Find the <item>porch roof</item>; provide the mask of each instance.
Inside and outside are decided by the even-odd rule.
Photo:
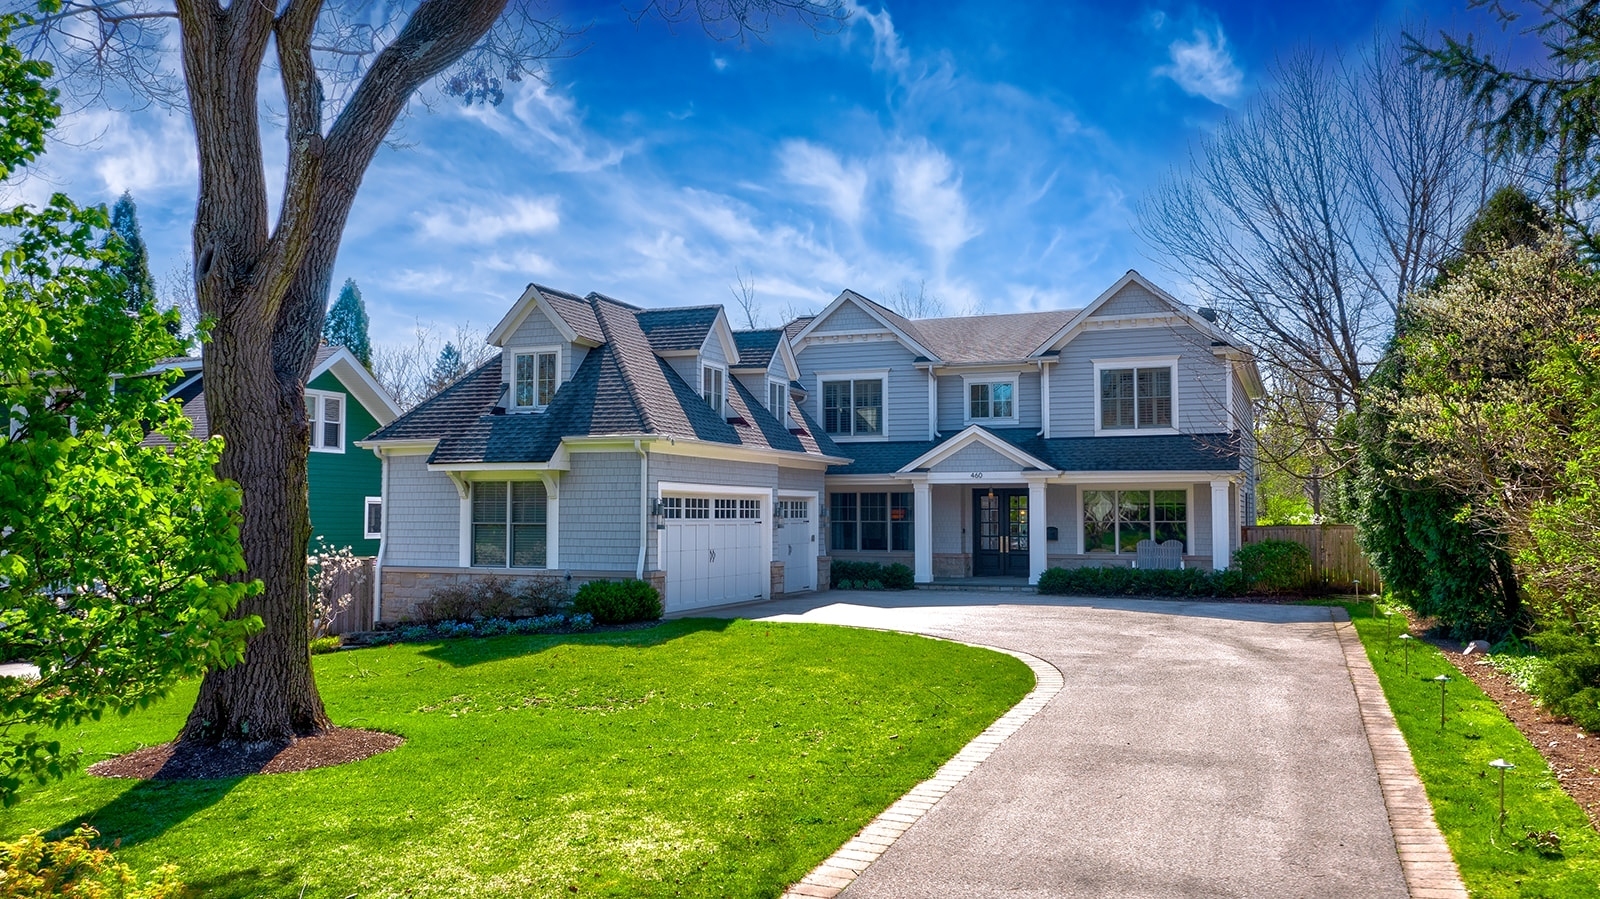
[[[1061,471],[1090,472],[1139,471],[1182,471],[1211,472],[1239,470],[1241,463],[1240,440],[1235,434],[1221,433],[1112,437],[1040,438],[1034,429],[984,429],[988,433]],[[955,432],[941,435],[934,441],[901,441],[843,444],[840,451],[853,459],[852,464],[831,466],[829,475],[869,475],[898,473],[919,457],[956,436]]]

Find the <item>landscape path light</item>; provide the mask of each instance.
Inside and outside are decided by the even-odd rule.
[[[1405,674],[1409,677],[1409,654],[1411,642],[1414,638],[1407,632],[1402,632],[1398,637],[1403,642],[1405,665]]]
[[[1499,829],[1503,834],[1507,817],[1505,806],[1505,775],[1507,771],[1516,768],[1514,764],[1508,762],[1501,757],[1489,762],[1489,766],[1499,770],[1499,812],[1498,817]]]
[[[1440,731],[1443,731],[1445,724],[1446,698],[1446,691],[1447,685],[1451,678],[1445,674],[1441,674],[1432,679],[1432,680],[1440,685],[1441,695]]]

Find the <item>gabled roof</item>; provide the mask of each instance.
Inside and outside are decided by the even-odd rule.
[[[1086,322],[1103,306],[1130,284],[1138,284],[1168,306],[1174,314],[1181,316],[1202,333],[1231,346],[1234,342],[1233,338],[1162,288],[1131,268],[1116,282],[1074,315],[1039,345],[1036,352],[1041,353],[1047,350],[1058,349],[1073,335],[1074,331]]]
[[[589,346],[598,345],[604,339],[590,303],[585,298],[534,283],[529,285],[503,318],[488,334],[486,342],[498,347],[503,346],[533,309],[540,306],[550,311],[549,319],[566,341]]]
[[[1047,471],[1051,469],[1050,465],[979,425],[971,425],[903,466],[905,470],[931,468],[963,449],[975,445],[986,447],[1016,463],[1021,470]]]
[[[773,415],[735,379],[728,379],[728,418],[718,414],[660,354],[663,347],[698,349],[714,330],[727,328],[717,307],[696,307],[686,310],[644,310],[593,292],[580,301],[586,305],[601,338],[542,413],[507,413],[499,358],[491,360],[372,436],[366,442],[436,443],[428,462],[437,465],[548,462],[567,437],[662,436],[758,449],[769,449],[839,459],[843,455],[796,407],[791,410],[807,427],[792,430]]]
[[[783,360],[786,380],[793,380],[799,377],[799,367],[784,329],[763,329],[733,332],[740,359],[734,368],[752,370],[768,370],[775,354]]]
[[[820,313],[812,318],[790,338],[797,344],[802,343],[811,335],[818,325],[825,321],[839,308],[847,303],[855,305],[878,322],[881,326],[895,335],[906,347],[919,356],[936,359],[936,354],[925,347],[910,320],[850,289],[846,289]]]
[[[909,473],[928,466],[925,460],[942,458],[941,450],[975,428],[986,433],[985,442],[992,446],[1001,441],[1042,464],[1045,470],[1072,472],[1162,472],[1204,474],[1239,471],[1241,460],[1239,438],[1228,433],[1187,434],[1115,437],[1040,438],[1035,428],[991,429],[971,426],[959,433],[942,435],[935,441],[866,442],[850,444],[851,464],[830,466],[829,475],[888,475]]]

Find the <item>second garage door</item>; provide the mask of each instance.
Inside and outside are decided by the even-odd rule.
[[[675,612],[763,598],[768,577],[762,537],[761,500],[688,495],[663,497],[664,527],[661,557],[666,571],[665,610]]]

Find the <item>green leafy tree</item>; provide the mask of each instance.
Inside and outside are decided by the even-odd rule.
[[[363,365],[370,369],[372,364],[372,350],[369,334],[369,319],[359,287],[353,278],[346,280],[336,300],[329,309],[323,329],[323,337],[331,345],[347,347]]]
[[[107,255],[107,261],[103,264],[106,270],[124,279],[125,284],[122,294],[125,309],[135,311],[154,304],[157,298],[154,282],[149,269],[148,251],[141,235],[136,206],[130,193],[124,192],[112,208],[110,230],[101,246]]]
[[[221,442],[194,440],[177,404],[160,400],[170,379],[136,374],[181,348],[169,329],[177,313],[159,314],[148,300],[131,310],[121,302],[128,282],[112,268],[119,250],[104,241],[109,221],[103,209],[81,209],[59,193],[41,210],[20,207],[0,212],[0,277],[0,408],[9,410],[7,427],[0,434],[0,660],[28,660],[38,667],[38,678],[0,678],[0,804],[11,805],[25,783],[60,775],[77,762],[52,730],[104,714],[127,712],[165,694],[178,681],[239,660],[258,619],[227,619],[255,585],[224,579],[245,569],[238,537],[239,492],[213,474]],[[43,152],[43,135],[58,114],[54,92],[43,87],[50,66],[25,58],[8,40],[16,20],[0,16],[0,170],[8,176]],[[170,437],[170,447],[145,446],[146,422]]]

